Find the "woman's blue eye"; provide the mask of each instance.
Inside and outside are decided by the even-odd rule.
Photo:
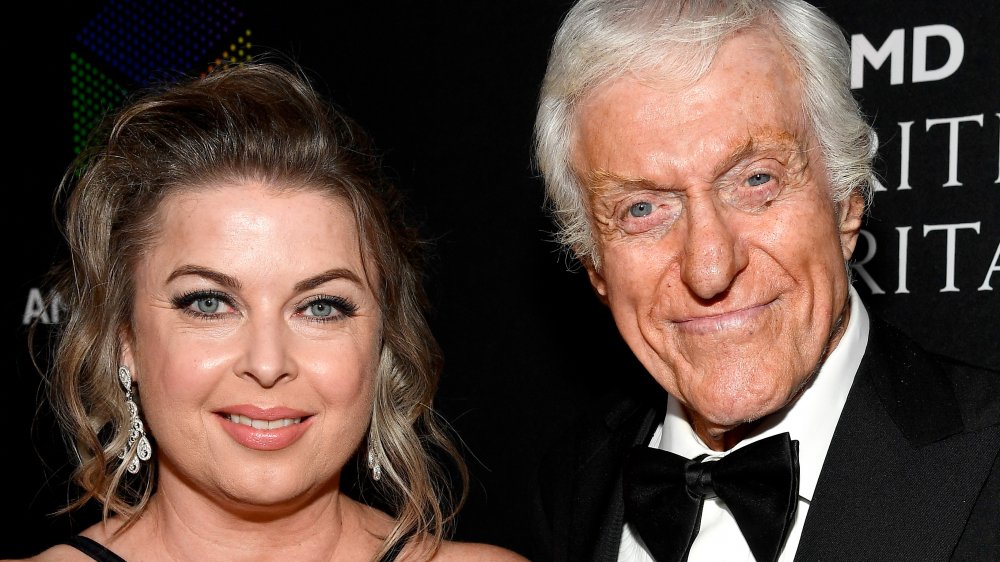
[[[193,302],[199,312],[207,314],[217,313],[220,306],[220,299],[213,297],[204,297],[196,300]]]
[[[172,299],[173,306],[189,314],[204,318],[211,317],[222,317],[235,311],[232,302],[225,294],[214,291],[197,291],[191,293],[180,295]]]
[[[629,213],[632,217],[639,218],[647,216],[651,214],[653,209],[653,205],[651,203],[643,201],[631,205],[629,209]]]
[[[358,308],[354,303],[345,298],[333,296],[321,296],[303,304],[299,309],[299,314],[311,318],[321,321],[332,321],[342,318],[354,316]]]
[[[308,305],[307,309],[308,315],[318,317],[328,317],[335,313],[335,309],[330,302],[318,301]]]
[[[749,177],[747,181],[752,186],[756,187],[764,184],[771,180],[771,175],[764,173],[758,173]]]

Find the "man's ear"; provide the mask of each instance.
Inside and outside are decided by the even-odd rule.
[[[854,251],[860,230],[865,207],[863,198],[859,193],[855,192],[848,198],[838,204],[838,214],[841,245],[845,262],[850,259]]]
[[[603,276],[595,265],[593,259],[589,256],[580,260],[586,270],[592,287],[601,302],[608,306],[607,287],[606,282]]]

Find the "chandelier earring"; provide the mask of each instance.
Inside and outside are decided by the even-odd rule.
[[[370,468],[372,480],[379,481],[382,475],[382,467],[380,459],[373,446],[369,445],[367,456],[368,468]]]
[[[118,377],[125,393],[125,402],[130,414],[129,427],[129,437],[126,445],[119,455],[119,459],[128,459],[127,472],[134,474],[138,473],[141,461],[148,461],[151,457],[152,447],[145,433],[144,426],[139,416],[138,407],[132,397],[132,378],[129,369],[123,365],[118,369]]]

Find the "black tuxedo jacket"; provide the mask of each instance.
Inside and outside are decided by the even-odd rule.
[[[1000,371],[975,367],[928,354],[894,328],[872,316],[869,343],[832,440],[804,526],[795,561],[926,561],[949,560],[1000,561]],[[538,472],[532,561],[616,561],[623,525],[621,465],[625,452],[634,445],[647,442],[663,417],[666,398],[663,393],[651,392],[618,400],[611,407],[578,427],[544,458]]]

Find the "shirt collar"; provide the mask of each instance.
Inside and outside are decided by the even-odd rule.
[[[850,291],[850,315],[842,337],[816,375],[796,401],[768,417],[755,432],[739,443],[734,450],[761,439],[788,431],[793,440],[799,440],[799,496],[811,501],[835,429],[868,342],[869,316],[852,285]],[[725,455],[708,448],[693,430],[677,400],[669,397],[664,422],[651,439],[649,444],[688,458],[706,454],[711,458],[720,458]]]

